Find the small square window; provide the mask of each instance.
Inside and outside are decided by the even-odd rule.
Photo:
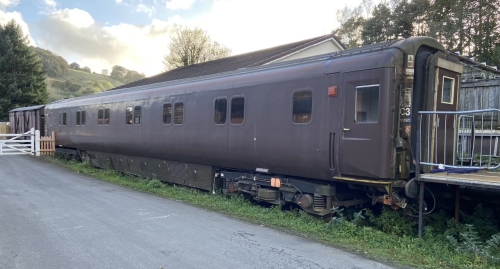
[[[356,95],[355,122],[360,123],[360,122],[367,123],[371,123],[378,122],[378,117],[379,95],[379,85],[371,85],[369,86],[361,86],[356,88]]]

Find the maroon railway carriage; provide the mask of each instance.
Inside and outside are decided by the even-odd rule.
[[[406,206],[404,187],[413,176],[413,161],[412,150],[415,146],[417,110],[456,110],[461,67],[453,56],[448,54],[441,44],[429,37],[415,37],[399,41],[347,50],[342,52],[217,74],[117,90],[51,103],[45,107],[45,130],[57,132],[57,145],[62,148],[76,149],[82,158],[89,158],[95,165],[207,190],[221,189],[228,194],[245,194],[259,200],[275,204],[295,203],[310,214],[324,215],[331,213],[332,206],[350,206],[370,202],[380,202],[396,206]]]

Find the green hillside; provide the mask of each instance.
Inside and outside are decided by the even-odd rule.
[[[47,87],[47,91],[49,95],[48,101],[51,102],[66,98],[70,98],[98,93],[113,88],[144,78],[146,76],[133,70],[129,70],[121,66],[117,65],[113,66],[112,71],[108,77],[108,70],[102,70],[102,74],[92,73],[90,68],[86,66],[81,69],[79,64],[75,63],[68,64],[64,58],[47,50],[36,47],[31,47],[40,59],[42,63],[42,69],[47,76],[46,81]]]
[[[78,70],[68,69],[65,74],[55,77],[47,77],[46,81],[47,85],[47,91],[49,94],[49,102],[51,102],[66,98],[70,98],[97,93],[123,85],[124,84],[108,76],[98,74],[94,74]]]

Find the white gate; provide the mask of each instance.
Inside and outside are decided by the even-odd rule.
[[[32,154],[33,155],[40,156],[40,131],[33,128],[30,131],[22,134],[0,134],[0,156],[7,155]]]

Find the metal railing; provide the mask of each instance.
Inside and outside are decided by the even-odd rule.
[[[500,109],[483,109],[485,110],[462,111],[419,111],[417,137],[417,157],[416,162],[427,166],[441,169],[456,168],[496,169],[500,167],[499,145],[500,129],[500,123],[499,119],[500,113]]]

